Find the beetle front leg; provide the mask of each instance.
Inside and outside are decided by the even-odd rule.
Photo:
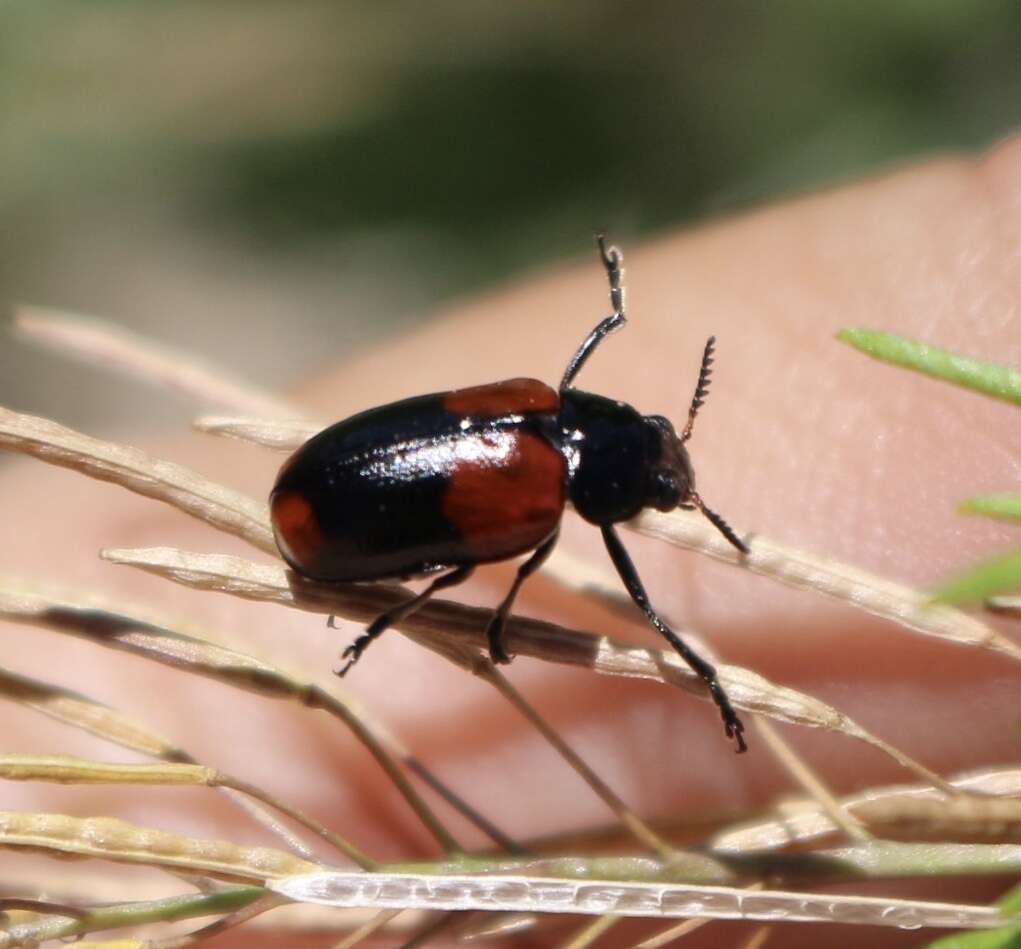
[[[559,537],[559,530],[557,530],[533,552],[531,556],[519,568],[511,589],[497,608],[489,622],[486,630],[491,660],[495,663],[509,664],[510,658],[503,647],[503,631],[515,599],[524,581],[542,565],[549,556]]]
[[[624,289],[621,284],[622,276],[622,254],[617,246],[606,247],[604,234],[597,234],[597,240],[600,256],[606,270],[609,282],[612,314],[604,319],[592,330],[572,357],[563,375],[559,388],[562,393],[571,387],[576,376],[597,346],[609,335],[626,322],[624,306]]]
[[[738,754],[747,750],[743,736],[744,726],[734,710],[726,693],[718,679],[716,669],[693,650],[659,617],[652,607],[632,561],[613,527],[609,525],[603,525],[602,532],[605,544],[611,558],[632,599],[645,614],[655,628],[671,645],[685,661],[705,682],[713,699],[720,711],[727,737],[735,740]]]
[[[386,629],[411,615],[423,606],[437,591],[464,582],[474,571],[474,565],[466,565],[455,569],[433,580],[427,588],[417,595],[383,613],[366,628],[365,632],[343,651],[340,659],[348,661],[335,673],[342,678],[351,669],[374,639],[378,638]]]

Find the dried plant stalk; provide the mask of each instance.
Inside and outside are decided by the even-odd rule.
[[[586,949],[599,939],[623,918],[618,916],[604,915],[583,926],[577,933],[561,945],[561,949]]]
[[[675,850],[629,807],[568,744],[523,697],[489,660],[481,660],[476,672],[496,687],[557,752],[582,778],[604,802],[639,843],[669,860],[676,856]]]
[[[301,420],[288,420],[272,421],[264,419],[217,416],[204,416],[194,420],[192,424],[195,429],[204,433],[245,442],[278,451],[294,451],[323,427],[319,425]]]
[[[144,496],[164,501],[226,532],[242,538],[261,550],[276,554],[276,548],[269,525],[267,508],[240,493],[208,480],[180,465],[152,458],[142,451],[92,438],[48,420],[0,409],[0,447],[28,454],[52,464],[71,468],[96,479],[116,483]]]
[[[961,645],[990,649],[1021,662],[1021,647],[980,620],[952,607],[932,603],[930,595],[882,578],[863,570],[811,554],[766,538],[755,537],[749,542],[750,554],[741,556],[699,515],[683,511],[667,513],[647,511],[628,524],[636,531],[679,547],[698,551],[721,561],[733,564],[799,589],[807,589],[892,621],[906,629]]]
[[[672,943],[684,936],[709,924],[713,920],[706,918],[691,918],[679,924],[673,924],[665,930],[636,944],[632,949],[659,949]]]
[[[189,763],[129,764],[99,762],[68,756],[20,755],[0,755],[0,779],[25,781],[40,781],[73,784],[182,785],[227,788],[243,793],[281,812],[325,840],[363,869],[374,869],[379,865],[355,846],[293,806],[249,783],[202,765]]]
[[[689,913],[715,918],[812,919],[904,925],[993,926],[1002,921],[986,908],[885,900],[844,904],[806,894],[762,893],[762,909],[747,892],[688,886],[684,894],[645,882],[601,884],[513,877],[451,877],[446,875],[317,873],[313,862],[299,861],[306,869],[289,869],[274,889],[325,880],[347,900],[357,889],[371,906],[384,906],[403,885],[420,910],[476,909],[465,886],[484,897],[480,908],[494,909],[492,888],[511,883],[514,898],[526,892],[543,907],[500,904],[507,912],[622,912],[611,900],[638,899],[636,915],[684,915],[673,902],[664,913],[664,899],[688,900]],[[48,422],[0,410],[0,443],[171,504],[270,553],[276,553],[264,506],[177,466],[84,436]],[[1020,647],[957,610],[931,607],[923,593],[758,538],[746,563],[753,571],[848,602],[923,633],[1021,658]],[[236,558],[205,559],[177,551],[111,551],[109,556],[193,586],[366,620],[408,594],[398,587],[321,589],[275,568],[256,577],[262,567]],[[285,695],[323,706],[323,695],[260,662],[154,626],[94,610],[38,608],[32,621],[94,638],[270,695]],[[27,840],[49,841],[39,845],[81,855],[98,841],[112,859],[167,866],[167,858],[189,860],[194,846],[223,860],[199,871],[230,879],[268,879],[232,871],[258,861],[253,850],[165,835],[105,819],[78,822],[50,815],[51,827],[29,826],[31,815],[0,815],[0,846],[32,846]],[[193,373],[197,361],[102,327],[94,335],[80,320],[42,317],[31,330],[113,365],[186,390],[239,411],[281,417],[295,412],[279,401],[239,384],[222,387],[223,376],[210,368]],[[702,684],[672,652],[627,647],[612,640],[533,621],[512,620],[508,632],[513,651],[589,667],[604,674],[640,676],[679,685],[705,699]],[[844,807],[875,830],[922,837],[934,830],[955,836],[993,827],[999,836],[967,839],[1015,839],[1019,825],[1017,801],[945,800],[895,794],[829,804],[838,818]],[[788,722],[835,729],[882,748],[931,782],[930,795],[953,788],[826,705],[736,667],[723,666],[719,677],[738,707]],[[947,848],[937,852],[881,843],[810,855],[826,862],[835,874],[917,874],[927,855],[943,860],[936,872],[994,872],[1021,863],[1021,849]],[[437,601],[405,625],[406,633],[468,669],[502,679],[482,657],[485,644],[481,631],[489,612]],[[200,420],[202,430],[286,450],[303,442],[317,427],[309,423],[219,418]],[[637,529],[728,561],[733,553],[699,519],[649,514],[637,520]],[[60,704],[53,694],[24,679],[25,705],[35,700],[47,714],[97,718],[99,730],[124,730],[128,740],[153,743],[149,736],[81,704]],[[0,758],[0,777],[6,764],[13,776],[48,773],[56,780],[99,780],[115,766]],[[127,767],[134,777],[161,773],[208,783],[216,773],[193,764]],[[610,862],[575,860],[531,864],[592,875]],[[634,860],[615,865],[621,873],[643,876]],[[710,859],[698,868],[704,873],[730,872]],[[797,859],[773,866],[797,873]],[[745,872],[769,872],[752,859]],[[481,872],[511,865],[475,863]],[[671,870],[692,869],[693,864],[674,861]],[[22,599],[13,612],[33,613]],[[604,915],[594,926],[610,925],[614,917]],[[446,907],[442,900],[460,898],[462,905]],[[15,695],[20,684],[12,679],[6,690]],[[164,747],[164,756],[184,753]]]
[[[253,600],[272,602],[323,614],[338,614],[365,622],[408,595],[398,588],[376,585],[324,585],[296,577],[281,566],[257,564],[234,556],[189,553],[173,548],[104,550],[101,556],[113,562],[134,566],[193,588],[223,592]],[[543,621],[514,617],[506,625],[507,642],[512,652],[561,663],[584,666],[602,674],[649,679],[676,685],[709,702],[703,681],[672,651],[625,645],[602,635],[568,629]],[[881,750],[930,783],[952,791],[943,779],[869,732],[843,714],[815,698],[772,683],[748,669],[721,664],[717,674],[736,707],[788,723],[832,730],[865,742]],[[444,641],[478,658],[486,647],[484,631],[492,611],[434,598],[418,612],[398,624],[399,629],[431,648]]]
[[[423,823],[447,851],[458,851],[462,848],[408,781],[394,760],[386,743],[389,733],[379,736],[359,710],[350,708],[344,700],[309,683],[296,680],[268,663],[245,654],[151,623],[99,608],[100,601],[93,597],[76,600],[68,596],[60,598],[25,591],[16,583],[0,579],[0,616],[85,638],[102,645],[120,649],[166,665],[208,677],[228,685],[270,697],[291,699],[313,708],[321,708],[343,721],[374,757]]]
[[[74,355],[102,368],[124,372],[147,383],[159,385],[193,396],[212,405],[274,417],[289,417],[298,413],[288,404],[245,382],[231,378],[221,367],[209,365],[196,356],[132,333],[119,326],[93,318],[47,308],[33,306],[19,308],[15,315],[15,327],[19,334],[63,353]]]
[[[766,719],[756,716],[755,723],[758,731],[775,757],[794,779],[798,783],[807,791],[834,823],[838,827],[851,839],[862,841],[872,836],[864,827],[858,817],[845,810],[811,767],[803,760]]]
[[[725,667],[720,670],[720,681],[727,690],[736,706],[807,725],[809,716],[799,715],[809,701],[816,702],[789,690],[781,690],[747,670],[738,670],[734,667]],[[852,731],[859,737],[897,757],[899,761],[935,783],[940,783],[939,778],[902,754],[856,726],[851,729],[846,721],[833,726],[839,730]],[[375,601],[373,608],[375,615],[380,612],[379,599],[388,595],[403,595],[391,587],[350,585],[344,588],[343,600],[347,603],[351,598],[360,599],[367,597]],[[443,653],[463,666],[470,666],[473,661],[473,654],[464,652],[465,646],[450,636],[441,639],[433,638],[426,643],[434,649]],[[163,484],[162,489],[155,494],[168,502],[177,504],[190,513],[202,516],[197,506],[191,503],[191,493],[183,492],[172,477]],[[704,684],[674,657],[663,664],[669,667],[677,683],[705,698]],[[255,503],[234,492],[229,492],[233,497],[223,506],[232,513],[233,517],[219,517],[216,525],[237,534],[237,518],[239,512]],[[273,545],[264,507],[259,508],[251,531],[240,531],[241,536],[245,536],[258,546]],[[439,615],[443,605],[434,603],[430,605],[402,626],[414,635],[420,633],[431,616]],[[332,601],[323,612],[355,615],[363,619],[369,618],[365,612],[358,612],[338,602],[341,598],[336,591],[336,587],[329,587],[329,597]],[[202,587],[204,582],[199,571],[185,569],[183,565],[165,574],[171,575],[179,582]],[[328,596],[322,589],[316,590],[315,584],[298,584],[295,577],[296,587],[302,590],[302,608],[309,608],[309,598],[322,600]],[[255,593],[244,591],[244,583],[235,582],[228,588],[214,584],[208,588],[219,588],[235,594],[257,599],[266,599],[265,590]],[[590,658],[592,639],[587,636],[586,653],[582,658],[584,664],[598,671],[607,660],[603,650],[593,663]],[[697,526],[703,541],[711,548],[715,545],[718,555],[723,541],[709,536],[710,528],[699,521]],[[558,647],[571,646],[577,648],[580,644],[576,638],[572,643],[569,637],[558,636],[555,643]],[[622,668],[620,650],[610,646],[610,651],[616,653],[610,663],[618,670]],[[790,709],[782,711],[781,697],[795,700],[790,704],[802,707],[797,712]],[[37,443],[30,440],[16,440],[17,448],[28,450]],[[37,428],[41,420],[30,420],[21,424],[33,429]],[[132,478],[121,481],[134,490],[138,490]],[[184,481],[194,476],[182,469],[180,473]],[[445,623],[457,620],[449,612],[443,618]],[[818,711],[824,710],[837,714],[820,703],[815,703]],[[294,597],[276,601],[296,605]],[[638,651],[629,650],[630,658],[636,658]],[[62,436],[52,440],[60,444],[66,439]],[[75,433],[70,433],[72,440],[82,438]],[[551,651],[547,651],[545,658],[554,658]],[[682,520],[677,523],[689,525],[693,522]],[[606,640],[600,640],[601,645],[611,646]],[[662,674],[652,674],[651,678],[662,678]],[[515,627],[512,622],[510,632],[513,637]],[[643,675],[642,671],[634,671],[634,675]],[[85,470],[89,470],[91,464],[85,463]],[[554,661],[570,661],[564,657]],[[951,611],[966,620],[963,614]],[[665,655],[659,650],[657,658]],[[106,446],[107,450],[117,446]],[[650,656],[646,653],[646,663]],[[45,426],[53,423],[40,423]],[[730,554],[723,554],[726,559]]]
[[[770,890],[754,891],[736,888],[594,880],[581,881],[513,876],[437,876],[409,873],[366,874],[315,873],[270,881],[268,887],[292,899],[339,907],[372,905],[381,908],[407,908],[456,911],[483,909],[488,911],[596,914],[655,918],[702,917],[793,922],[822,922],[903,927],[991,928],[1005,923],[996,907]]]
[[[918,839],[980,839],[984,842],[1019,842],[1007,834],[983,837],[984,809],[989,806],[989,816],[996,815],[999,803],[1006,803],[1013,815],[1021,792],[1021,769],[1006,768],[980,771],[963,775],[949,781],[953,789],[966,795],[946,798],[942,790],[928,785],[897,785],[872,788],[840,799],[840,806],[868,823],[876,834],[884,837],[895,832],[894,821],[916,819],[918,823],[914,830]],[[708,842],[715,852],[756,852],[805,844],[833,834],[839,829],[813,800],[786,806],[782,817],[729,827],[715,834]],[[1014,796],[1012,800],[1000,802],[996,796]],[[1003,824],[1003,829],[1017,825]]]
[[[396,910],[381,910],[371,919],[334,945],[331,949],[351,949],[386,926],[393,919],[403,911],[398,909]]]
[[[0,697],[36,710],[49,717],[145,755],[161,758],[168,761],[184,760],[188,757],[184,751],[116,710],[80,694],[49,683],[19,675],[0,668]],[[0,604],[3,597],[0,592]]]
[[[120,863],[145,864],[179,872],[188,872],[230,881],[260,881],[320,870],[318,865],[282,851],[259,847],[241,847],[225,841],[200,840],[150,828],[142,828],[124,821],[106,817],[76,818],[63,815],[0,811],[0,846],[34,848],[70,856],[104,859]]]
[[[885,839],[905,841],[941,841],[1021,844],[1021,799],[985,799],[969,798],[937,800],[893,798],[862,802],[852,808],[852,813]]]

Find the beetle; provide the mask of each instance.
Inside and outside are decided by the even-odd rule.
[[[744,555],[749,549],[721,517],[705,505],[695,490],[694,472],[685,445],[708,392],[715,339],[707,341],[686,425],[679,435],[665,416],[643,416],[628,404],[574,388],[574,379],[600,343],[625,322],[621,251],[597,235],[599,253],[609,281],[612,312],[592,330],[570,360],[557,390],[536,379],[523,378],[406,399],[366,411],[326,428],[299,448],[283,465],[270,495],[272,527],[281,555],[298,575],[326,582],[376,581],[438,574],[423,591],[381,614],[343,653],[343,676],[382,632],[422,607],[435,593],[465,581],[478,566],[530,553],[486,627],[491,660],[510,662],[503,643],[503,629],[523,582],[545,562],[557,542],[562,515],[568,500],[582,518],[600,528],[607,551],[630,596],[652,624],[706,684],[721,713],[727,735],[744,752],[743,726],[711,665],[683,641],[655,612],[633,563],[614,527],[647,507],[697,509]]]

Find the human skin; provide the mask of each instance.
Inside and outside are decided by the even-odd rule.
[[[1021,354],[1021,139],[1011,138],[980,157],[932,159],[864,182],[624,248],[629,325],[602,345],[576,384],[684,423],[705,337],[717,336],[716,372],[690,446],[701,495],[743,535],[768,537],[923,588],[1013,541],[1010,528],[956,514],[955,503],[970,495],[1016,488],[1018,409],[868,359],[834,340],[843,325],[884,329],[974,356],[1017,365]],[[653,602],[679,628],[696,631],[721,658],[824,700],[934,770],[944,773],[1017,761],[1018,666],[1003,657],[919,637],[853,609],[624,532]],[[438,849],[371,759],[334,720],[40,631],[4,625],[14,670],[69,685],[135,715],[201,759],[296,802],[384,861],[436,856]],[[358,633],[353,623],[330,632],[319,617],[189,591],[95,559],[100,547],[166,545],[257,554],[170,509],[30,460],[0,470],[5,543],[0,551],[2,571],[95,590],[198,621],[206,629],[330,685],[338,651]],[[513,682],[620,796],[643,816],[697,820],[754,811],[795,788],[746,716],[750,751],[735,757],[713,707],[669,688],[521,659],[506,670]],[[517,839],[610,823],[610,812],[511,707],[486,685],[393,632],[374,644],[344,684],[453,788]],[[404,396],[528,374],[555,383],[575,346],[607,310],[606,280],[593,251],[569,269],[558,268],[464,306],[337,368],[293,395],[313,414],[327,421]],[[145,824],[249,842],[267,841],[210,792],[49,788],[4,786],[2,808],[114,814]],[[785,736],[837,794],[913,778],[879,752],[843,736],[784,727]],[[145,446],[258,496],[266,496],[280,458],[251,448],[197,437]],[[659,646],[642,620],[581,599],[539,575],[525,585],[516,612]],[[125,755],[13,706],[4,708],[8,749],[124,759]],[[495,605],[511,580],[513,564],[486,568],[451,598]],[[562,548],[606,569],[596,530],[568,513]],[[796,933],[787,927],[783,945],[847,945],[847,931],[834,927]],[[956,881],[917,892],[940,899],[993,894],[1008,884],[998,880],[979,894]],[[740,945],[744,925],[717,922],[707,945]],[[870,945],[918,945],[920,936],[869,931]],[[485,842],[453,817],[450,824],[469,846]]]

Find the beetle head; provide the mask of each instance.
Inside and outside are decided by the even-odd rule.
[[[691,433],[691,421],[679,437],[671,422],[663,416],[644,416],[643,421],[646,434],[647,456],[647,479],[644,505],[665,512],[678,508],[689,510],[698,509],[736,549],[745,554],[749,552],[745,543],[740,540],[724,519],[705,505],[695,490],[695,476],[685,444]]]
[[[665,512],[680,507],[690,508],[689,498],[694,490],[695,478],[688,453],[670,421],[662,416],[644,416],[643,423],[646,433],[647,455],[647,476],[645,505]]]

